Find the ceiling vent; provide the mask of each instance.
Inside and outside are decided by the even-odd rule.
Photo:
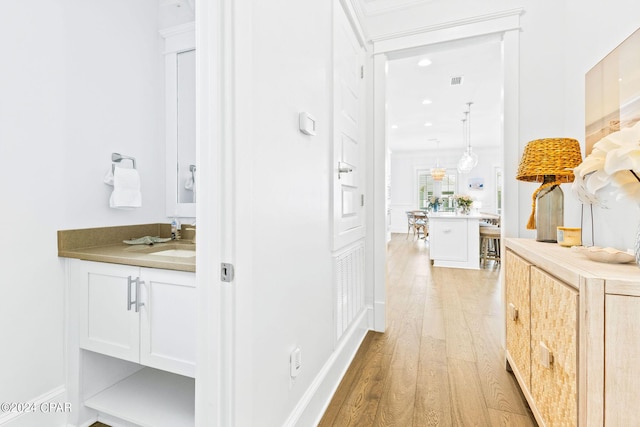
[[[463,76],[452,76],[450,80],[450,85],[452,86],[461,85],[463,82]]]

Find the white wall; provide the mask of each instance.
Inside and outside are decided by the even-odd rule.
[[[56,254],[56,230],[61,220],[65,196],[63,190],[65,183],[65,128],[68,120],[64,102],[67,65],[65,59],[64,10],[59,4],[42,0],[37,7],[18,2],[6,5],[0,17],[0,39],[5,40],[0,85],[0,154],[3,160],[0,175],[4,224],[0,249],[2,272],[2,297],[0,301],[0,323],[3,327],[0,357],[0,402],[24,402],[49,392],[63,384],[63,276]],[[7,414],[0,414],[0,420],[6,420]]]
[[[579,135],[582,142],[584,138],[584,74],[627,37],[640,27],[640,22],[637,18],[640,14],[640,3],[632,0],[616,0],[605,3],[590,1],[590,8],[584,8],[581,2],[568,0],[566,8],[568,17],[567,21],[565,57],[566,111],[566,133]],[[637,205],[627,201],[613,203],[609,211],[594,207],[595,244],[599,246],[612,246],[620,249],[633,248],[635,232],[640,222],[640,210]],[[592,240],[588,237],[587,243]],[[585,230],[589,227],[585,224]]]
[[[605,4],[594,0],[583,1],[569,0],[560,3],[550,0],[539,1],[521,0],[515,3],[508,0],[496,0],[489,2],[478,2],[470,0],[459,0],[447,2],[426,2],[412,8],[399,10],[386,15],[374,15],[367,18],[365,26],[368,36],[374,38],[414,28],[420,28],[520,7],[525,11],[521,17],[522,31],[520,35],[520,136],[518,141],[505,141],[505,144],[518,144],[520,154],[528,141],[539,138],[563,136],[577,138],[584,146],[584,75],[596,63],[640,26],[636,18],[640,13],[640,3],[632,0],[614,0]],[[620,202],[606,211],[595,208],[596,245],[617,247],[621,249],[631,247],[640,217],[638,207],[628,203]],[[531,195],[539,185],[530,183],[519,183],[519,236],[530,238],[535,237],[535,231],[525,229],[531,206]],[[564,185],[565,201],[565,226],[580,226],[580,205],[571,194],[570,185]],[[504,180],[514,180],[514,176],[505,175]],[[591,226],[585,221],[585,230]]]
[[[247,48],[235,49],[242,66],[236,77],[241,88],[238,117],[242,119],[243,134],[238,138],[236,168],[239,172],[238,211],[237,270],[238,329],[237,333],[240,349],[236,359],[240,378],[237,385],[238,404],[236,426],[282,426],[333,352],[332,270],[330,216],[331,136],[332,2],[309,0],[295,2],[280,0],[267,2],[246,0],[235,5],[251,12],[250,18],[242,17],[246,28],[239,28]],[[305,110],[317,119],[318,131],[312,138],[298,131],[298,114]],[[289,379],[289,354],[297,345],[302,348],[302,371],[294,382]]]
[[[157,0],[126,1],[122,0],[93,2],[32,0],[5,4],[0,19],[0,38],[5,39],[0,84],[0,153],[3,161],[0,177],[3,199],[4,244],[0,246],[3,276],[0,303],[0,325],[4,326],[0,356],[0,402],[27,402],[64,385],[63,324],[64,320],[63,263],[57,256],[57,229],[163,221],[164,192],[163,144],[160,138],[162,103],[162,72],[157,29],[158,11]],[[109,187],[102,183],[104,173],[111,167],[111,152],[136,156],[142,180],[143,207],[134,211],[117,211],[108,208]],[[60,425],[60,417],[50,415],[38,425]],[[26,415],[10,425],[29,425],[36,419]],[[0,415],[0,425],[8,420]]]
[[[564,13],[558,13],[557,4],[545,1],[541,8],[537,3],[524,6],[528,12],[522,17],[523,31],[521,37],[521,151],[526,142],[535,138],[557,135],[575,137],[584,145],[584,77],[586,72],[624,39],[640,26],[636,18],[640,13],[640,4],[634,1],[618,0],[604,4],[596,1],[580,2],[568,0],[564,7]],[[640,219],[638,208],[627,203],[618,203],[607,212],[595,207],[596,235],[595,245],[612,246],[622,249],[632,247],[634,234]],[[565,225],[580,226],[580,205],[570,193],[570,187],[565,184]],[[520,217],[525,218],[530,208],[530,195],[537,187],[532,184],[520,184]],[[532,236],[532,231],[525,231],[521,224],[521,236]],[[585,230],[591,227],[585,223]]]
[[[125,0],[111,2],[80,2],[70,1],[66,13],[66,59],[65,106],[68,121],[65,130],[65,152],[64,221],[61,228],[74,228],[141,223],[151,221],[167,221],[164,212],[164,144],[161,131],[163,127],[163,59],[157,21],[158,11],[157,0],[145,0],[132,3]],[[116,210],[108,208],[108,198],[113,189],[102,182],[103,175],[111,166],[111,152],[116,152],[135,157],[141,178],[142,208],[134,210]]]
[[[390,157],[391,205],[391,223],[390,228],[391,232],[405,233],[407,229],[407,223],[405,211],[418,208],[417,170],[428,170],[434,166],[436,161],[436,151],[423,151],[421,152],[404,152],[392,153]],[[469,194],[475,200],[482,200],[482,212],[495,212],[496,207],[495,192],[495,167],[499,167],[500,147],[485,147],[472,149],[479,157],[478,165],[468,174],[458,174],[458,180],[456,194]],[[456,171],[458,161],[462,154],[463,149],[457,150],[441,150],[439,154],[440,166]],[[480,191],[469,191],[467,187],[468,178],[484,178],[484,189]]]

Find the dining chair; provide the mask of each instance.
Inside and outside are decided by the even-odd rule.
[[[424,239],[428,235],[428,231],[427,224],[428,220],[426,214],[422,211],[406,211],[407,218],[408,224],[408,229],[406,238],[408,238],[410,232],[413,231],[413,235],[420,237],[420,233],[422,233]]]

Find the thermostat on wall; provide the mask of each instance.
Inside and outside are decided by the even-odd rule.
[[[301,112],[299,115],[299,128],[302,133],[309,135],[316,135],[316,119],[307,112]]]

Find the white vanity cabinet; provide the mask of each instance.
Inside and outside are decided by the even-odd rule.
[[[98,419],[110,425],[169,427],[193,427],[195,422],[196,283],[195,273],[191,272],[89,261],[77,259],[67,259],[68,283],[68,341],[68,397],[76,411],[70,414],[69,425],[89,425]]]
[[[154,269],[86,261],[72,263],[72,280],[79,296],[79,344],[81,348],[147,366],[191,377],[195,375],[196,322],[195,317],[195,274],[187,272]]]

